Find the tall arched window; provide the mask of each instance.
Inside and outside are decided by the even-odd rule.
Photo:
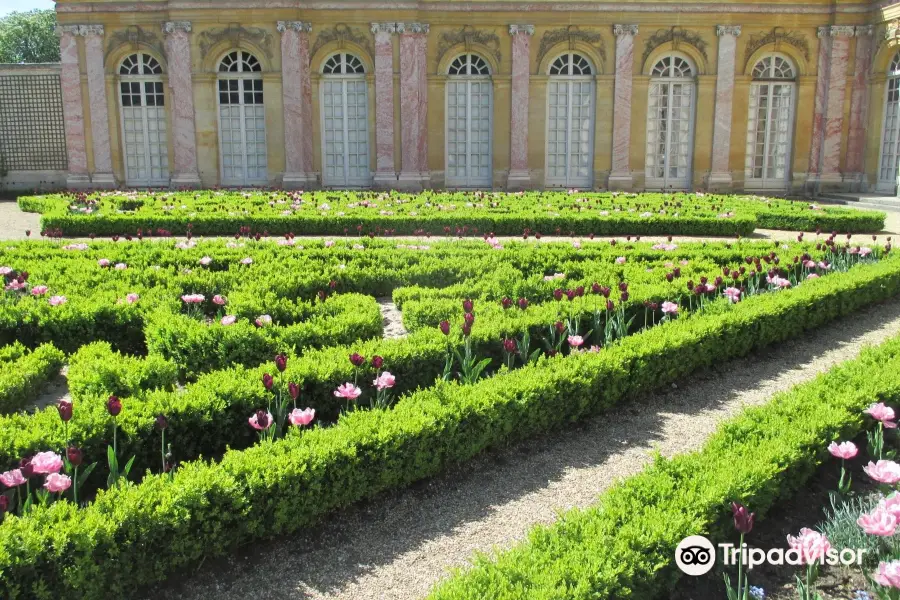
[[[493,181],[492,170],[492,84],[490,67],[483,58],[475,54],[462,54],[454,59],[448,69],[448,77],[446,85],[446,187],[490,187]]]
[[[321,87],[323,186],[345,187],[369,186],[371,182],[369,147],[367,84],[364,65],[356,55],[341,52],[330,56],[322,65],[323,78]]]
[[[885,102],[881,149],[877,183],[877,191],[895,194],[898,187],[898,171],[900,171],[900,52],[893,59],[888,69]]]
[[[120,107],[126,186],[146,186],[169,185],[169,162],[164,88],[162,80],[162,66],[151,55],[139,52],[127,56],[120,64],[118,72]]]
[[[226,185],[260,185],[268,182],[265,112],[263,90],[262,67],[257,58],[248,52],[237,50],[229,53],[221,60],[218,70],[219,112],[219,143],[221,159],[221,184]]]
[[[594,120],[594,70],[589,60],[579,53],[569,52],[558,57],[550,64],[548,88],[547,145],[545,184],[549,187],[554,186],[590,188],[593,184],[593,142]]]
[[[645,187],[649,189],[689,189],[691,185],[695,84],[695,69],[687,58],[677,55],[670,55],[659,60],[651,71],[647,119],[647,139],[645,173]]]
[[[786,56],[774,54],[762,58],[753,68],[749,104],[748,127],[745,170],[745,189],[782,190],[787,188],[790,175],[790,166],[792,151],[792,135],[794,114],[796,69]]]

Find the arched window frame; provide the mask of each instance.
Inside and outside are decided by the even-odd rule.
[[[787,134],[789,139],[785,154],[784,178],[771,178],[764,173],[769,167],[768,162],[763,166],[763,177],[753,177],[753,171],[760,167],[754,162],[757,155],[755,149],[751,149],[751,145],[758,144],[758,124],[755,131],[750,128],[758,121],[758,116],[753,118],[748,117],[747,146],[745,153],[745,185],[748,189],[773,190],[783,192],[789,189],[796,138],[794,129],[798,105],[797,80],[799,72],[799,66],[791,56],[777,52],[768,52],[757,57],[750,70],[751,82],[750,93],[754,94],[757,86],[764,85],[789,86],[791,103],[788,115],[785,120]],[[774,141],[769,137],[773,129],[770,122],[773,108],[769,106],[767,119],[765,145],[770,146]],[[766,161],[771,160],[772,154],[765,150]],[[753,110],[751,97],[750,110]]]
[[[647,146],[645,150],[645,188],[650,189],[668,189],[687,190],[692,187],[693,167],[693,151],[696,121],[697,95],[696,77],[698,70],[693,60],[687,55],[672,51],[657,58],[650,70],[650,84],[648,88],[647,133]],[[684,92],[684,86],[689,86],[687,97],[690,101],[690,113],[687,119],[687,131],[680,131],[687,139],[687,148],[684,158],[685,164],[680,165],[676,162],[674,166],[675,170],[684,169],[685,173],[681,177],[671,175],[674,143],[671,137],[674,132],[671,127],[672,111],[679,107],[669,104],[676,99],[675,86],[680,86]],[[665,104],[669,118],[666,122],[665,128],[666,138],[664,142],[665,152],[660,156],[658,139],[651,141],[651,121],[655,117],[650,108],[655,86],[665,86],[666,91]],[[657,119],[653,122],[659,126],[661,119]],[[683,103],[685,94],[679,95]],[[658,174],[661,167],[663,175]]]
[[[140,50],[126,55],[119,61],[116,71],[118,81],[117,92],[120,122],[122,159],[126,185],[140,187],[162,186],[169,184],[168,124],[162,64],[151,54]],[[145,175],[141,175],[139,166],[129,164],[140,158],[144,160]],[[158,108],[162,109],[153,119],[147,112]],[[140,144],[132,139],[137,132],[141,137]],[[134,109],[138,109],[140,117],[134,117]],[[162,140],[157,139],[161,134]]]
[[[223,128],[222,113],[224,107],[240,106],[243,115],[249,106],[263,106],[262,113],[265,114],[265,101],[262,63],[253,52],[241,49],[232,49],[223,54],[216,63],[219,132],[220,180],[223,185],[265,185],[268,181],[267,131],[264,122],[262,130],[257,128],[252,130],[255,137],[262,133],[262,140],[256,139],[251,142],[244,137],[242,141],[241,156],[243,175],[241,179],[226,177],[226,168],[233,167],[233,153],[225,154],[226,144],[234,141],[223,139],[227,129]],[[262,152],[248,152],[248,143],[262,144]],[[250,130],[246,129],[246,116],[241,116],[242,135],[246,136]],[[231,158],[232,165],[226,165],[229,154]],[[250,175],[251,169],[257,171],[254,177]],[[256,165],[250,165],[251,154]],[[234,128],[228,132],[233,136]]]
[[[493,184],[493,86],[491,82],[493,75],[489,61],[476,52],[469,51],[458,54],[446,65],[444,146],[445,166],[445,185],[454,188],[491,188]],[[479,115],[473,120],[472,111],[486,110],[488,116]],[[461,175],[457,174],[462,161],[465,161]],[[461,107],[466,111],[463,119],[458,112]]]
[[[322,185],[326,187],[351,188],[369,187],[372,182],[372,173],[371,164],[373,147],[371,141],[370,123],[368,118],[370,94],[366,64],[362,56],[351,50],[340,50],[325,57],[319,69],[321,80],[319,84],[319,108],[320,116]],[[338,107],[331,106],[331,110],[341,108],[341,128],[336,131],[328,129],[329,109],[326,100],[326,93],[331,85],[340,85],[342,105]],[[350,85],[355,88],[358,96],[360,89],[364,90],[364,101],[353,108],[357,111],[361,109],[365,114],[361,121],[357,115],[355,121],[363,123],[363,127],[351,128],[351,115],[343,113],[351,108],[347,103]],[[328,158],[333,155],[340,157],[342,171],[342,175],[329,175],[328,171],[334,163],[330,163]],[[341,143],[340,152],[329,152],[328,143]],[[329,140],[329,136],[338,138]]]

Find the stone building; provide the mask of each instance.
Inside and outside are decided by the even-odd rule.
[[[512,0],[247,0],[57,0],[69,186],[237,186],[518,189],[552,187],[587,189],[755,190],[773,194],[830,189],[896,192],[900,147],[900,5],[859,0],[666,1]]]

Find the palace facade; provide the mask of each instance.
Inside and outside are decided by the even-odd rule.
[[[900,4],[847,0],[680,1],[492,0],[150,0],[57,0],[69,187],[282,186],[286,188],[444,188],[525,189],[557,187],[582,189],[756,191],[771,194],[799,194],[821,189],[896,192],[900,149]]]

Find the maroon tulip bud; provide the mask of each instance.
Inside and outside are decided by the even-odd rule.
[[[753,257],[748,256],[744,258],[747,265],[751,264],[753,261]]]
[[[747,509],[741,504],[736,502],[732,502],[732,509],[735,527],[738,532],[742,534],[746,534],[750,533],[754,525],[755,513],[749,513]]]
[[[700,279],[700,283],[705,286],[707,284],[708,280],[709,279],[705,276],[701,276]]]
[[[337,283],[335,280],[331,280],[329,283],[329,287],[333,290],[337,287]]]
[[[0,517],[8,511],[9,503],[9,498],[5,495],[0,495]]]
[[[694,283],[692,280],[688,280],[688,281],[686,284],[687,289],[690,291],[694,289]]]
[[[732,279],[736,280],[739,278],[740,274],[741,273],[737,270],[733,270],[732,269],[731,274]]]
[[[381,356],[375,355],[371,358],[371,362],[372,366],[376,369],[380,369],[383,365],[384,360]]]
[[[528,302],[526,298],[523,297],[518,299],[517,304],[519,308],[523,310],[527,309],[528,305]]]
[[[675,278],[679,278],[681,274],[680,267],[675,267],[672,272]]]
[[[81,465],[83,461],[83,452],[76,447],[72,446],[67,449],[66,454],[69,462],[72,466],[77,467]]]
[[[464,320],[466,324],[472,325],[474,322],[475,318],[474,314],[470,313],[466,313],[464,316]]]
[[[358,353],[354,351],[349,357],[350,362],[353,366],[358,368],[362,366],[366,361],[365,357]]]
[[[561,321],[557,321],[554,325],[555,330],[560,334],[565,330],[565,326]]]
[[[31,230],[27,229],[25,232],[27,237],[30,237],[31,233]]]
[[[623,281],[618,284],[618,289],[623,292],[628,290],[628,284]]]
[[[294,401],[297,400],[300,394],[300,389],[297,384],[293,382],[289,382],[288,387],[289,394]]]
[[[268,373],[264,373],[262,377],[262,381],[264,386],[267,390],[271,391],[273,386],[274,381],[272,376]]]
[[[317,294],[318,297],[321,302],[325,301],[327,297],[327,293],[323,290],[320,290]]]
[[[63,422],[67,422],[71,420],[73,415],[73,404],[71,400],[67,399],[63,399],[58,402],[57,407],[60,417]]]
[[[595,282],[591,285],[591,289],[594,294],[600,294],[602,289],[600,285]]]
[[[467,337],[471,334],[471,330],[472,326],[470,322],[464,322],[462,325],[462,331],[464,336]]]
[[[746,268],[742,266],[739,270],[740,275],[741,275],[745,274],[746,270]]]
[[[463,302],[463,308],[464,312],[469,313],[473,312],[473,301],[470,299],[465,299]]]
[[[274,362],[279,372],[284,372],[286,368],[287,357],[283,354],[279,354],[275,356]]]
[[[501,304],[504,310],[508,309],[512,305],[512,301],[509,297],[505,297],[501,300]]]
[[[656,311],[658,309],[659,305],[658,303],[654,302],[649,304],[652,311]]]
[[[728,276],[730,272],[730,268],[726,266],[724,267],[723,268],[723,275],[727,277]]]
[[[567,290],[566,293],[567,299],[570,301],[572,301],[576,295],[574,291],[572,290]]]
[[[674,278],[674,277],[673,273],[670,272],[665,275],[665,280],[666,278],[667,282],[672,282]]]
[[[553,291],[553,295],[554,299],[558,301],[562,299],[563,294],[563,290],[558,288]]]
[[[617,240],[613,239],[609,241],[611,246],[615,246],[617,242],[615,241]]]
[[[625,292],[621,292],[620,297],[621,302],[627,302],[629,298],[629,294],[626,290]]]
[[[115,417],[119,415],[122,409],[122,404],[119,398],[115,395],[111,395],[108,400],[106,406],[108,411],[111,416]]]
[[[515,353],[517,350],[517,345],[515,339],[506,338],[503,342],[504,348],[506,352],[511,353]]]
[[[31,478],[34,474],[34,468],[31,463],[32,459],[31,457],[25,457],[20,460],[19,468],[24,478],[27,479]]]
[[[715,280],[714,281],[714,287],[719,287],[722,283],[723,280],[721,276],[717,276]]]
[[[554,349],[552,349],[547,351],[547,354],[549,357],[553,357],[557,355],[557,351]]]
[[[156,416],[155,424],[155,428],[160,431],[164,431],[168,426],[168,420],[164,414],[160,414]]]
[[[575,291],[576,296],[580,297],[584,297],[585,290],[584,286],[578,286]]]
[[[615,307],[613,302],[611,300],[607,300],[606,307],[608,311],[610,311],[614,310]]]
[[[256,419],[257,423],[263,430],[267,428],[269,424],[269,420],[267,412],[261,409],[256,411]]]
[[[441,332],[445,335],[449,335],[450,331],[450,325],[449,321],[445,320],[442,320],[439,325],[439,328]]]

